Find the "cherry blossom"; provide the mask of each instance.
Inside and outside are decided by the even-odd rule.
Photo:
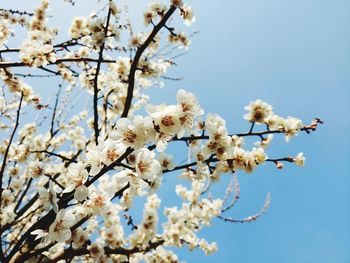
[[[244,118],[246,129],[238,132],[239,120],[234,119],[232,128],[226,120],[218,114],[205,112],[196,94],[191,92],[191,87],[175,90],[177,95],[165,97],[162,89],[171,81],[181,86],[180,78],[172,76],[171,68],[182,63],[177,60],[179,48],[189,48],[192,40],[190,31],[182,32],[178,22],[189,26],[196,21],[193,8],[181,0],[173,0],[166,2],[153,2],[140,11],[142,25],[134,27],[126,8],[113,1],[99,1],[102,8],[89,14],[66,18],[69,26],[55,25],[56,7],[48,0],[40,0],[33,12],[11,9],[0,9],[0,80],[3,86],[0,102],[0,129],[3,135],[0,141],[0,153],[2,160],[0,166],[0,235],[2,243],[0,254],[0,262],[40,262],[44,259],[51,262],[177,262],[181,260],[173,249],[185,247],[190,251],[198,249],[207,255],[215,252],[221,244],[203,237],[201,231],[207,227],[214,227],[213,220],[221,220],[234,223],[254,221],[267,211],[270,201],[269,193],[261,211],[242,219],[231,217],[240,193],[237,174],[241,177],[271,164],[278,169],[284,168],[288,162],[302,167],[305,162],[304,154],[276,156],[272,149],[274,139],[283,136],[287,142],[298,134],[313,132],[322,121],[316,118],[307,126],[297,117],[277,115],[269,103],[258,99],[251,101],[245,108]],[[74,1],[66,0],[64,8],[74,8]],[[51,88],[40,93],[39,85]],[[158,103],[151,95],[159,92]],[[173,194],[175,199],[164,198]]]
[[[74,216],[65,210],[63,209],[57,213],[55,221],[50,225],[49,230],[49,236],[52,241],[63,242],[68,241],[71,237],[71,232],[70,228],[72,225],[74,221]]]

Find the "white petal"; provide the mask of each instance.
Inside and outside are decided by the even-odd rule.
[[[87,187],[85,186],[80,186],[78,187],[77,187],[74,194],[74,198],[79,202],[83,201],[84,200],[88,197],[89,191]]]
[[[68,186],[61,192],[63,193],[67,193],[71,192],[75,189],[76,185],[72,184]]]
[[[156,146],[156,148],[158,152],[162,152],[165,151],[167,144],[166,142],[160,141],[159,141]]]
[[[177,138],[180,139],[184,136],[185,132],[185,130],[183,127],[177,134]]]
[[[53,202],[52,205],[53,209],[55,213],[58,213],[59,208],[58,207],[57,203],[55,202]]]
[[[56,221],[60,221],[64,219],[66,214],[66,210],[64,209],[63,209],[59,211],[56,216]]]

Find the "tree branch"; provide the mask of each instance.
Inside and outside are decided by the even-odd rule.
[[[160,21],[153,29],[151,33],[143,44],[138,48],[134,58],[131,65],[129,74],[128,79],[128,87],[126,100],[124,106],[123,112],[121,116],[122,117],[126,118],[128,115],[131,105],[132,101],[135,82],[135,75],[139,61],[143,53],[151,43],[157,34],[166,23],[176,9],[176,7],[172,5],[171,5],[169,9],[165,14]]]
[[[153,242],[149,242],[148,247],[144,249],[137,247],[131,249],[127,249],[120,247],[121,248],[112,249],[108,247],[104,247],[105,254],[108,255],[122,255],[129,256],[136,253],[145,253],[150,251],[164,244],[164,240],[158,240],[160,241]],[[90,254],[90,252],[87,248],[86,246],[82,248],[75,249],[71,247],[63,251],[50,260],[49,261],[45,261],[45,263],[54,262],[70,258],[71,259],[77,256],[81,256],[83,255]]]
[[[8,154],[13,140],[14,136],[19,125],[19,120],[22,103],[24,95],[22,91],[19,104],[17,111],[16,120],[15,125],[8,144],[4,154],[3,160],[0,172],[0,210],[2,214],[1,204],[3,188],[2,189],[3,182],[3,178],[6,165],[7,161]],[[2,245],[2,238],[0,233],[0,258],[4,263],[4,255]]]
[[[106,37],[100,47],[99,56],[97,64],[96,71],[94,79],[94,94],[93,99],[94,119],[93,125],[94,127],[95,136],[95,140],[96,146],[98,143],[99,130],[98,123],[98,91],[99,93],[98,86],[98,79],[100,71],[101,65],[101,63],[103,59],[103,53],[106,39]],[[111,12],[111,8],[109,8],[108,11],[107,19],[106,24],[104,29],[104,33],[105,37],[107,36],[109,23],[110,22]]]
[[[116,63],[116,61],[114,60],[102,60],[91,58],[60,58],[53,62],[46,64],[48,65],[52,65],[59,64],[63,62],[99,62],[100,60],[100,63]],[[20,67],[24,67],[28,66],[28,65],[22,62],[0,62],[0,68]]]

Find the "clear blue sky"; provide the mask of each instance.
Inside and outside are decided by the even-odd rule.
[[[197,94],[206,112],[218,113],[227,119],[231,132],[240,132],[249,128],[242,119],[243,107],[252,100],[260,98],[272,104],[276,112],[284,116],[292,115],[302,118],[305,123],[317,116],[324,120],[325,124],[314,134],[301,134],[288,144],[284,143],[283,138],[275,139],[268,156],[277,157],[304,152],[307,158],[305,168],[297,168],[289,164],[282,170],[277,170],[271,165],[266,165],[251,175],[239,174],[241,186],[241,198],[232,216],[242,217],[255,213],[262,205],[266,192],[272,192],[271,209],[258,221],[247,224],[230,224],[216,220],[213,227],[204,231],[201,235],[212,241],[218,241],[219,251],[208,258],[201,252],[190,253],[186,250],[179,250],[180,258],[189,262],[284,263],[326,263],[331,262],[350,263],[350,157],[349,120],[350,78],[350,1],[342,0],[230,0],[206,1],[194,0],[188,2],[196,12],[197,22],[188,31],[199,30],[187,55],[178,59],[179,66],[167,75],[184,77],[183,81],[167,83],[167,89],[149,91],[156,101],[173,102],[177,88],[184,88]],[[122,1],[122,5],[129,2],[132,14],[140,12],[147,1]],[[87,14],[95,1],[78,5],[80,14]],[[65,16],[60,16],[60,22],[70,24]],[[170,191],[169,180],[163,191]],[[132,22],[136,25],[141,20],[135,17]],[[61,12],[69,12],[66,6]]]
[[[265,193],[271,191],[272,201],[270,210],[258,221],[248,224],[224,224],[218,221],[204,234],[210,239],[218,241],[219,252],[208,259],[200,253],[193,255],[184,252],[182,257],[190,262],[283,263],[317,263],[330,262],[345,263],[350,262],[350,158],[349,122],[350,76],[350,2],[338,0],[265,0],[233,1],[191,2],[197,15],[197,22],[192,26],[202,32],[194,38],[189,54],[182,58],[178,71],[185,78],[183,82],[173,84],[191,89],[198,95],[207,112],[217,112],[229,121],[231,130],[238,131],[246,127],[241,118],[243,105],[256,98],[262,98],[273,105],[277,113],[301,117],[306,122],[317,115],[326,122],[314,135],[301,134],[288,144],[272,144],[270,156],[275,157],[285,153],[294,155],[301,150],[307,157],[306,167],[300,169],[290,166],[280,172],[266,165],[253,175],[239,174],[242,197],[233,215],[247,216],[260,207]]]

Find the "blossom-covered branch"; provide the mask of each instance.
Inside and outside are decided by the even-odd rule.
[[[241,197],[237,174],[252,173],[267,163],[280,169],[289,162],[302,167],[306,161],[303,153],[279,155],[269,152],[275,135],[284,137],[287,142],[300,133],[315,131],[322,121],[316,118],[307,126],[297,117],[283,117],[275,113],[271,105],[258,99],[251,102],[246,108],[247,132],[229,131],[225,120],[217,114],[205,114],[196,96],[188,90],[179,89],[172,103],[152,104],[148,94],[148,88],[162,87],[169,81],[181,79],[166,76],[168,69],[177,64],[178,50],[188,48],[192,42],[181,29],[180,19],[187,27],[196,21],[191,7],[180,0],[171,0],[169,4],[151,3],[143,13],[144,32],[134,32],[127,11],[115,4],[113,0],[105,0],[103,8],[86,16],[73,17],[67,33],[54,27],[55,10],[50,10],[49,0],[42,0],[35,10],[0,9],[0,77],[3,88],[0,100],[0,154],[2,158],[0,173],[1,184],[0,219],[0,262],[57,262],[61,260],[76,262],[178,262],[179,258],[171,248],[187,247],[191,250],[198,249],[209,255],[217,250],[217,244],[199,237],[200,230],[210,226],[215,218],[234,223],[255,221],[267,211],[270,201],[270,193],[266,198],[263,208],[254,215],[238,220],[234,215],[236,204]],[[160,190],[165,183],[170,190],[167,194],[177,196],[178,204],[170,207]],[[222,192],[214,194],[210,191],[215,183],[222,187]],[[220,177],[232,177],[227,187],[220,182]],[[135,209],[134,200],[143,201],[143,209]],[[46,87],[59,87],[48,96]],[[46,90],[39,89],[42,84]]]

